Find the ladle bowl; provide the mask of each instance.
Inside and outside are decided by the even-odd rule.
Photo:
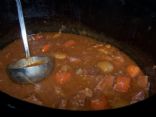
[[[50,72],[52,69],[53,63],[50,61],[52,61],[50,57],[42,56],[32,56],[34,57],[20,59],[20,60],[16,62],[9,65],[8,68],[9,75],[11,76],[13,80],[19,83],[23,83],[24,84],[28,83],[32,83],[32,84],[41,80],[47,77]]]

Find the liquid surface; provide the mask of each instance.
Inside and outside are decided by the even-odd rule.
[[[38,66],[46,63],[43,61],[38,61],[36,62],[29,62],[31,63],[27,62],[29,63],[24,67],[31,67]]]
[[[23,85],[17,83],[11,80],[8,75],[6,71],[7,65],[12,63],[24,57],[25,57],[23,49],[21,40],[17,40],[12,43],[2,50],[0,52],[0,90],[16,98],[36,104],[54,108],[74,110],[100,110],[121,107],[143,100],[148,97],[148,89],[149,85],[148,78],[141,70],[137,64],[125,54],[115,47],[109,44],[105,43],[98,42],[88,37],[71,34],[59,33],[39,33],[41,34],[32,35],[29,41],[32,56],[39,55],[45,55],[50,56],[55,58],[55,64],[54,71],[44,80],[35,84]]]

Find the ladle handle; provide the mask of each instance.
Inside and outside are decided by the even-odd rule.
[[[20,0],[16,0],[17,8],[18,12],[18,16],[21,30],[22,39],[23,43],[26,56],[26,58],[29,58],[30,57],[30,53],[29,48],[27,36],[25,25],[23,14],[22,10],[21,1]]]

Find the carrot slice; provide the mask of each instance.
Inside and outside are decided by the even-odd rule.
[[[92,109],[97,110],[108,109],[109,107],[107,99],[104,97],[103,98],[97,99],[95,99],[91,100],[90,105]]]
[[[130,85],[131,79],[128,77],[124,76],[120,76],[116,78],[116,83],[114,85],[113,89],[118,92],[124,93],[127,92],[130,87]]]
[[[70,41],[67,41],[63,44],[65,48],[66,47],[70,47],[75,45],[77,43],[73,40],[68,40]]]
[[[48,44],[44,45],[41,51],[44,53],[49,51],[50,47],[50,46],[51,45]]]
[[[126,70],[129,76],[133,77],[133,78],[137,76],[140,72],[140,70],[138,66],[134,65],[129,65]]]
[[[71,79],[72,73],[70,72],[57,72],[55,78],[56,82],[61,85],[65,84],[67,82]]]

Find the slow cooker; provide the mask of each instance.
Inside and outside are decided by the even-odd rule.
[[[143,0],[141,1],[131,0],[70,0],[62,1],[56,0],[22,0],[22,2],[28,34],[32,34],[37,32],[48,31],[59,31],[60,27],[63,27],[63,32],[68,32],[72,33],[85,35],[102,39],[103,35],[118,41],[120,43],[116,44],[119,48],[124,49],[126,53],[130,56],[140,65],[144,72],[150,76],[150,85],[149,98],[137,103],[127,106],[115,109],[105,110],[101,110],[100,112],[127,111],[131,110],[144,112],[147,111],[154,111],[156,107],[156,71],[155,67],[156,61],[155,47],[156,41],[155,36],[156,26],[156,11],[155,6],[156,4],[154,0]],[[15,1],[11,0],[4,1],[2,0],[0,6],[0,48],[3,48],[7,45],[13,41],[14,37],[18,37],[19,31],[19,27],[16,6]],[[14,98],[3,92],[0,92],[0,110],[9,111],[51,111],[49,112],[58,111],[68,111],[66,110],[62,110],[49,108],[40,106],[19,100],[19,99]],[[120,45],[125,44],[121,48]]]

